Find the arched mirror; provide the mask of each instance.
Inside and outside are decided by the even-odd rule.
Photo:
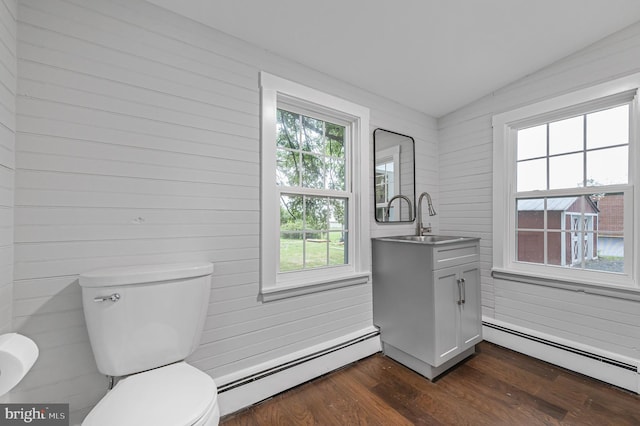
[[[412,137],[384,129],[378,128],[373,131],[374,149],[374,183],[375,205],[375,220],[380,223],[400,223],[413,222],[415,215],[415,167],[414,163],[415,155],[414,139]]]

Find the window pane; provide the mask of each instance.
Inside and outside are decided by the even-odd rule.
[[[280,258],[279,271],[284,272],[303,269],[303,233],[287,232],[281,232],[280,237]]]
[[[549,189],[570,188],[579,187],[583,186],[583,154],[581,153],[551,157],[549,160]]]
[[[340,190],[344,191],[346,189],[345,180],[345,161],[344,159],[328,157],[327,160],[327,185],[328,189],[336,190]]]
[[[619,273],[624,273],[624,238],[617,235],[613,235],[601,232],[597,234],[596,244],[597,258],[587,261],[585,267],[586,269],[610,272]]]
[[[283,272],[303,269],[304,264],[303,253],[303,240],[304,236],[303,229],[303,196],[282,195],[280,199],[280,259],[279,270]]]
[[[569,232],[570,238],[568,242],[567,259],[566,266],[574,268],[583,268],[592,269],[589,265],[595,265],[598,263],[597,254],[597,236],[595,232],[575,231]],[[589,217],[584,217],[583,220],[589,222],[593,219]]]
[[[307,233],[305,241],[305,268],[312,268],[326,266],[328,265],[328,252],[329,246],[328,233],[322,232],[323,233],[311,234]]]
[[[517,192],[535,190],[543,190],[547,188],[546,179],[546,159],[539,159],[537,160],[529,160],[518,162],[517,167]]]
[[[348,224],[347,220],[348,216],[348,200],[344,198],[329,198],[329,226],[331,231],[329,234],[330,238],[329,255],[329,265],[348,264]]]
[[[589,114],[586,116],[587,122],[587,149],[623,144],[629,143],[629,107],[627,104],[617,107]]]
[[[344,144],[345,134],[345,127],[337,125],[327,122],[325,125],[325,135],[327,142],[328,151],[327,154],[334,157],[344,158],[345,156]]]
[[[282,149],[277,149],[276,152],[277,159],[276,180],[277,185],[284,186],[298,186],[300,183],[300,171],[299,167],[300,161],[300,155],[298,151],[293,151]]]
[[[571,196],[567,197],[551,197],[547,199],[548,229],[559,230],[569,229],[569,223],[566,219],[564,222],[561,218],[576,214],[579,215],[582,213],[584,196]]]
[[[544,263],[544,232],[532,231],[517,231],[517,259],[518,261],[534,263]]]
[[[346,157],[345,147],[346,127],[279,109],[277,109],[277,172],[276,177],[277,185],[284,186],[301,186],[306,188],[346,191]]]
[[[546,156],[547,154],[547,124],[539,126],[518,130],[517,135],[517,160],[521,160]]]
[[[303,167],[302,174],[302,186],[306,188],[324,189],[325,167],[323,157],[319,157],[315,155],[307,154],[302,154],[302,163]]]
[[[326,231],[329,225],[328,218],[329,213],[328,200],[326,197],[317,197],[305,196],[305,205],[304,209],[305,213],[305,230],[310,231]],[[318,232],[312,232],[310,236],[308,233],[307,237],[316,239],[321,238]]]
[[[557,234],[552,247],[550,231],[548,259],[549,264],[560,265],[567,267],[582,268],[585,262],[596,257],[597,244],[595,232],[597,225],[597,207],[590,197],[584,196],[555,198],[556,211],[560,218],[557,229],[567,230],[566,232],[554,233]]]
[[[566,265],[567,259],[567,240],[569,237],[569,232],[556,232],[552,231],[547,233],[547,264],[557,266]]]
[[[607,193],[605,194],[595,194],[591,196],[598,208],[597,224],[594,230],[597,231],[597,261],[588,262],[587,268],[620,273],[624,271],[624,195],[621,193]]]
[[[304,226],[303,223],[303,197],[294,195],[282,195],[280,198],[280,230],[302,231]]]
[[[348,198],[332,198],[301,195],[283,194],[281,198],[280,211],[280,259],[279,271],[283,272],[301,270],[332,265],[342,265],[348,263],[348,243],[347,214]]]
[[[523,199],[517,200],[517,228],[522,229],[544,229],[545,201],[544,197],[539,199]]]
[[[348,263],[345,247],[346,247],[346,232],[329,232],[329,265],[342,265]]]
[[[614,148],[602,149],[587,152],[587,182],[588,186],[594,186],[614,184],[624,184],[628,183],[628,146],[624,146]]]
[[[300,135],[299,126],[300,115],[279,109],[277,111],[277,147],[284,147],[292,149],[299,149],[300,147],[299,139]]]
[[[579,151],[583,150],[584,146],[583,130],[583,116],[576,117],[551,123],[549,123],[549,154],[551,155]]]
[[[347,230],[347,199],[333,198],[329,198],[329,228],[334,231],[339,230]]]
[[[324,132],[324,121],[319,120],[304,116],[302,116],[302,150],[320,154],[324,152],[324,140],[323,136]]]
[[[600,232],[622,237],[624,232],[624,193],[606,193],[604,194],[593,194],[590,198],[592,199],[598,210],[598,219],[597,228]]]

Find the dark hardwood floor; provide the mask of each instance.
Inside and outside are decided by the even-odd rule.
[[[225,426],[246,425],[472,425],[636,425],[640,425],[640,396],[489,343],[484,342],[477,346],[477,354],[432,382],[381,354],[374,355],[276,396],[259,404],[223,418],[220,424]]]

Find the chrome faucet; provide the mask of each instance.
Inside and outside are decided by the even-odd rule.
[[[423,192],[420,196],[418,202],[417,207],[416,236],[422,236],[426,230],[427,233],[431,232],[431,228],[429,225],[426,229],[423,225],[422,218],[422,201],[425,196],[427,197],[428,207],[428,212],[429,216],[434,216],[437,214],[433,206],[431,197],[427,192]]]
[[[409,221],[413,221],[414,218],[412,216],[413,211],[413,207],[411,201],[407,196],[399,194],[394,196],[388,201],[387,208],[385,213],[385,217],[386,221],[389,221],[391,204],[395,200],[400,198],[405,200],[408,204],[409,210]]]

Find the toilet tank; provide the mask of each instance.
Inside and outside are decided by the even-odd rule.
[[[98,270],[80,274],[84,312],[91,344],[99,371],[105,375],[120,376],[136,373],[183,360],[195,350],[199,344],[208,306],[213,265],[208,263],[131,266]]]

